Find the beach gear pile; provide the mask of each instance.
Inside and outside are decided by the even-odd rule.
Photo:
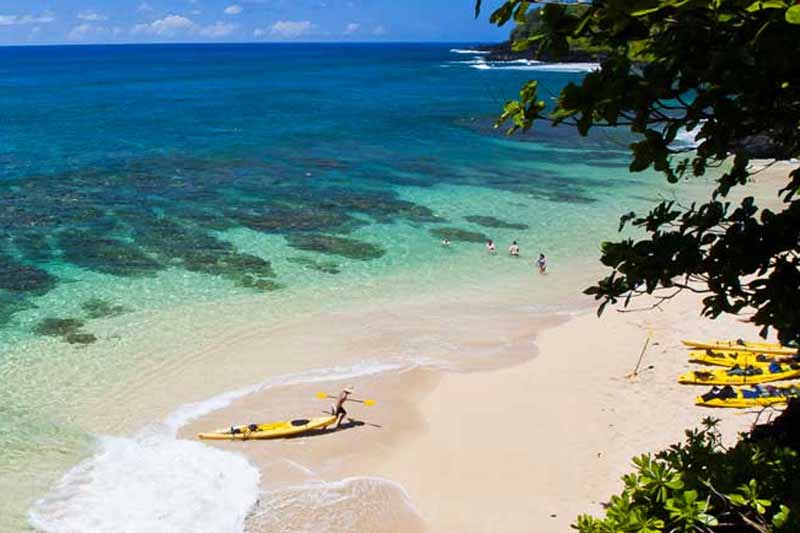
[[[721,368],[690,371],[680,376],[677,381],[682,384],[701,385],[714,385],[708,392],[696,398],[696,405],[708,407],[743,408],[770,406],[786,404],[791,398],[800,398],[800,380],[774,386],[774,382],[800,379],[800,359],[798,349],[767,342],[723,341],[700,342],[683,340],[683,344],[690,348],[689,361]]]

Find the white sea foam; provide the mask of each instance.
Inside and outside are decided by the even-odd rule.
[[[474,54],[478,55],[487,54],[490,52],[486,51],[471,49],[461,49],[455,48],[448,50],[452,53],[459,54]]]
[[[98,437],[96,454],[70,470],[47,496],[37,501],[29,512],[30,523],[35,529],[45,532],[73,533],[117,531],[124,532],[172,532],[179,531],[228,532],[243,531],[245,517],[258,499],[259,471],[241,455],[222,451],[194,441],[175,439],[176,431],[191,421],[229,405],[237,399],[275,386],[343,380],[393,371],[403,371],[434,362],[422,358],[414,360],[396,358],[385,361],[363,361],[347,366],[313,370],[281,376],[179,407],[161,423],[150,425],[131,437]]]
[[[331,533],[385,530],[393,531],[421,529],[421,520],[408,495],[402,486],[390,480],[377,477],[352,477],[330,482],[315,480],[298,485],[265,492],[256,510],[248,521],[259,530],[278,531],[285,533]]]
[[[48,533],[125,532],[166,533],[180,531],[229,532],[242,531],[247,514],[258,499],[259,471],[240,455],[221,451],[196,442],[162,436],[143,439],[107,437],[98,438],[96,454],[71,470],[48,496],[36,503],[30,513],[30,521],[34,528]]]
[[[520,60],[525,62],[525,64],[520,64],[516,62],[509,62],[479,63],[471,65],[471,68],[483,70],[516,70],[533,71],[556,72],[591,72],[599,68],[599,63],[552,63],[536,62],[525,60]]]

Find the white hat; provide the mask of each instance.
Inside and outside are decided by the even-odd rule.
[[[352,394],[353,392],[353,387],[351,386],[349,386],[345,388],[344,387],[343,392],[344,392],[348,394]]]

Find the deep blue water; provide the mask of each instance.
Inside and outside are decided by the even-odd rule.
[[[608,184],[586,175],[557,176],[529,165],[522,173],[516,161],[523,155],[490,126],[503,103],[532,72],[471,69],[472,56],[450,52],[454,45],[401,44],[375,45],[270,44],[23,47],[0,48],[0,181],[0,225],[4,233],[0,274],[0,324],[6,324],[62,282],[54,267],[69,265],[85,271],[124,277],[153,276],[171,266],[224,278],[239,287],[265,291],[279,287],[270,259],[243,253],[213,233],[239,228],[284,236],[293,249],[366,261],[383,256],[386,248],[347,237],[353,230],[374,222],[440,223],[430,207],[398,198],[397,186],[468,185],[524,193],[544,200],[577,204],[596,201],[593,190]],[[577,137],[570,130],[541,128],[537,141],[541,162],[565,167],[576,162]],[[580,163],[621,169],[621,139],[600,135],[579,144]],[[536,71],[548,95],[579,74]],[[37,332],[62,334],[65,324],[44,324]]]

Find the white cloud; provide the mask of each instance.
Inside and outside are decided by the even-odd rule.
[[[91,24],[84,23],[74,27],[67,35],[67,39],[73,41],[81,40],[85,38],[88,34],[92,32],[93,28]]]
[[[199,36],[214,38],[219,38],[229,36],[238,29],[238,25],[220,22],[205,26],[198,25],[190,19],[179,15],[169,15],[148,24],[137,24],[131,30],[132,35],[150,35],[162,37]]]
[[[100,14],[92,10],[85,10],[80,12],[77,16],[78,19],[86,21],[102,21],[109,20],[107,16]]]
[[[387,31],[385,27],[381,25],[379,25],[374,28],[372,33],[376,36],[380,36],[384,35],[388,32]]]
[[[201,35],[214,38],[219,38],[231,35],[239,26],[235,24],[228,24],[220,22],[215,23],[215,24],[201,28],[198,33]]]
[[[295,39],[308,34],[317,27],[312,22],[307,20],[303,21],[285,21],[281,20],[276,22],[268,28],[260,29],[256,29],[253,33],[254,37],[260,38],[267,37],[271,37],[279,39]]]
[[[84,22],[72,28],[67,34],[67,40],[72,41],[83,41],[94,38],[95,39],[112,37],[116,37],[122,33],[122,29],[118,27],[110,28],[104,26],[92,24],[88,22]]]
[[[241,6],[234,4],[225,8],[224,13],[228,15],[236,15],[240,14],[243,10]]]
[[[132,34],[144,34],[169,37],[184,33],[189,33],[197,30],[197,25],[188,18],[178,15],[168,15],[163,18],[158,19],[148,24],[138,24],[133,27]]]
[[[49,23],[55,20],[53,13],[48,11],[46,11],[38,15],[0,15],[0,26],[5,26],[29,24]]]
[[[349,35],[357,32],[360,28],[360,24],[356,23],[350,23],[348,24],[347,24],[343,32],[345,35]]]
[[[146,2],[143,2],[138,6],[137,11],[139,12],[146,13],[151,12],[154,10],[152,6]]]

